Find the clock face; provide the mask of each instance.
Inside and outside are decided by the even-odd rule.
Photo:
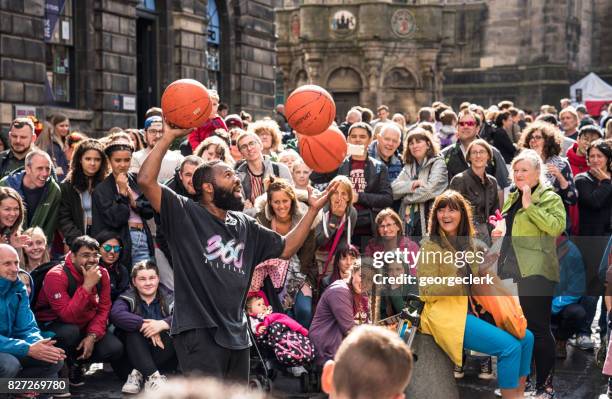
[[[349,11],[345,10],[341,10],[334,13],[331,22],[331,30],[336,33],[343,34],[347,34],[353,32],[356,27],[357,18]]]
[[[407,37],[411,35],[416,32],[417,28],[416,24],[416,20],[414,16],[411,11],[405,10],[397,10],[393,15],[391,21],[391,27],[394,33],[395,34],[400,37]]]

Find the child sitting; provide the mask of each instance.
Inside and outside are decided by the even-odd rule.
[[[308,330],[288,316],[282,313],[272,313],[270,307],[266,305],[265,296],[260,292],[251,292],[248,296],[246,304],[246,308],[252,330],[255,336],[257,342],[269,347],[273,350],[276,358],[280,364],[289,367],[296,367],[303,366],[311,362],[314,358],[314,349],[308,336]]]

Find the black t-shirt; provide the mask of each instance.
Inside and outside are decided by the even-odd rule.
[[[175,334],[192,329],[201,328],[215,328],[215,340],[220,346],[230,349],[244,349],[248,347],[247,320],[243,311],[249,285],[255,266],[265,260],[280,257],[285,245],[283,237],[275,232],[260,225],[252,218],[240,212],[228,211],[225,221],[220,220],[199,204],[175,193],[166,187],[162,187],[161,215],[161,227],[167,239],[173,260],[175,297],[175,302],[171,332]]]
[[[24,193],[27,212],[27,219],[28,225],[30,225],[36,209],[39,204],[43,194],[45,187],[31,189],[27,188],[23,183],[22,188]]]

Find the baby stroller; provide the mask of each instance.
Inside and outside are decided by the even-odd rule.
[[[424,304],[417,295],[412,294],[408,294],[406,300],[406,306],[400,313],[381,320],[377,324],[384,326],[391,326],[395,327],[398,334],[410,349],[419,326],[421,314],[423,310]],[[417,359],[417,354],[413,353],[413,357],[416,362]]]
[[[250,372],[249,385],[253,389],[269,392],[272,388],[273,382],[280,373],[286,376],[300,378],[300,391],[305,392],[318,392],[319,376],[314,369],[314,349],[310,341],[303,347],[304,337],[300,335],[302,339],[297,339],[295,332],[284,330],[282,325],[274,323],[269,326],[269,336],[256,336],[250,325],[248,331],[252,341],[250,356]],[[282,335],[277,334],[282,331]]]

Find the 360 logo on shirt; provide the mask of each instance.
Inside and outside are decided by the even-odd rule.
[[[224,245],[221,235],[215,235],[208,239],[205,256],[210,262],[218,259],[226,265],[232,266],[239,269],[242,269],[243,261],[243,257],[244,243],[238,242],[234,239],[231,240]]]

